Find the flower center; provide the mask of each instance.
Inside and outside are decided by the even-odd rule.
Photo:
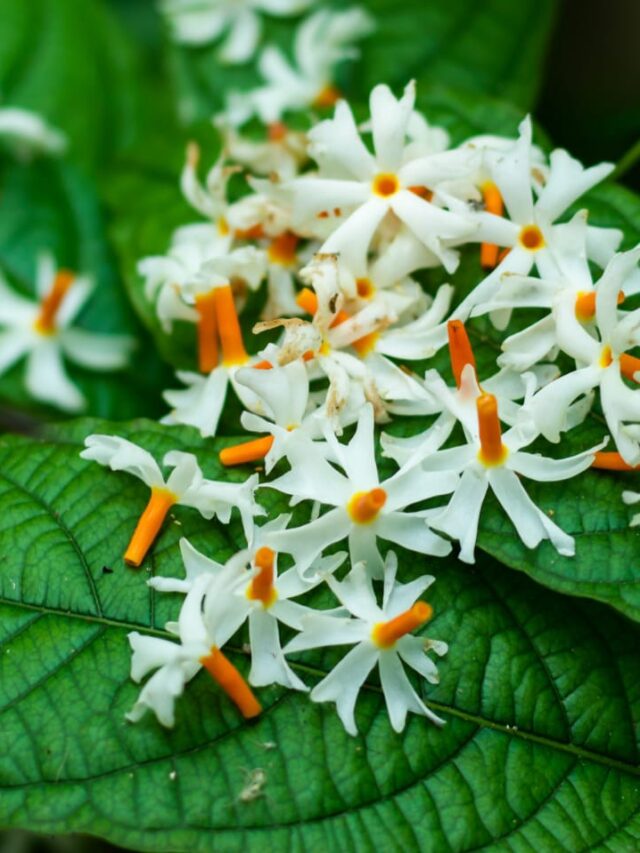
[[[141,564],[159,532],[169,510],[178,500],[178,496],[166,488],[153,487],[151,491],[151,495],[147,505],[141,516],[125,553],[124,560],[127,565],[137,567]]]
[[[369,278],[364,277],[356,279],[356,287],[358,296],[363,299],[371,299],[376,290],[375,287]]]
[[[522,246],[530,251],[536,251],[540,249],[544,246],[544,238],[540,229],[537,225],[533,224],[522,227],[519,237],[519,240]]]
[[[382,197],[389,197],[395,194],[400,189],[400,184],[396,175],[392,173],[381,173],[376,175],[372,184],[372,189],[375,194]]]
[[[486,467],[495,467],[503,464],[507,457],[509,451],[502,441],[500,422],[498,416],[497,402],[495,396],[484,392],[477,398],[476,403],[478,417],[480,448],[478,455],[479,461]]]
[[[366,492],[357,492],[352,496],[347,505],[347,511],[354,522],[360,524],[367,524],[373,522],[377,517],[379,513],[386,503],[387,496],[384,489],[378,487]]]
[[[54,333],[56,329],[56,316],[65,297],[75,280],[75,276],[69,270],[60,270],[56,275],[50,291],[42,300],[39,313],[35,321],[35,329],[40,333],[44,335],[49,335]]]
[[[412,607],[390,620],[376,624],[372,631],[372,641],[382,649],[392,648],[400,638],[419,627],[431,618],[433,611],[432,607],[426,602],[418,601]]]
[[[475,358],[473,352],[464,324],[458,320],[452,320],[447,323],[447,327],[451,367],[457,387],[460,388],[463,369],[467,364],[471,364],[476,373],[476,367]]]
[[[610,366],[613,360],[613,357],[611,348],[609,345],[605,345],[601,351],[599,362],[600,367],[605,368]]]
[[[212,646],[208,655],[203,656],[199,661],[234,703],[246,719],[258,716],[262,709],[260,704],[244,679],[237,669],[216,646]]]
[[[268,250],[268,257],[271,263],[278,264],[282,266],[292,266],[296,261],[296,250],[298,242],[298,237],[291,232],[284,232],[272,241]]]
[[[247,597],[252,600],[257,600],[261,601],[265,609],[270,608],[277,599],[277,593],[273,585],[274,573],[274,560],[275,554],[273,550],[267,547],[262,547],[255,553],[254,562],[258,572],[252,580],[247,590]]]

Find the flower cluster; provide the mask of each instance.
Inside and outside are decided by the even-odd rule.
[[[146,297],[167,337],[181,324],[193,326],[194,370],[177,372],[178,388],[166,391],[166,425],[194,426],[205,440],[215,436],[229,392],[243,405],[240,423],[249,436],[219,449],[218,478],[207,479],[195,455],[172,450],[158,463],[145,449],[114,435],[89,435],[82,457],[141,479],[151,492],[123,556],[128,566],[142,566],[172,507],[182,505],[226,526],[237,511],[242,527],[241,549],[222,565],[180,540],[184,577],[149,579],[156,591],[184,596],[178,621],[166,624],[171,640],[131,634],[133,680],[147,679],[128,718],[136,722],[149,708],[163,725],[174,725],[174,703],[194,676],[204,668],[246,718],[261,713],[255,688],[276,684],[334,703],[347,731],[354,735],[357,694],[376,665],[392,728],[401,732],[410,711],[442,724],[424,700],[425,682],[438,683],[432,653],[443,656],[448,647],[421,632],[433,609],[421,597],[435,578],[426,572],[399,579],[398,554],[407,551],[435,560],[451,553],[472,564],[483,503],[491,490],[524,546],[534,549],[544,540],[567,558],[575,554],[575,540],[531,499],[527,481],[562,482],[594,466],[625,471],[640,465],[640,312],[633,299],[640,289],[640,247],[620,252],[621,231],[591,226],[579,199],[611,172],[609,163],[587,168],[560,149],[547,156],[533,143],[530,119],[523,120],[516,138],[477,136],[455,145],[416,108],[413,82],[397,98],[385,84],[372,89],[369,120],[360,126],[334,86],[334,70],[373,26],[362,10],[316,11],[299,24],[295,67],[268,43],[259,57],[265,85],[230,98],[218,119],[222,150],[202,182],[199,148],[189,145],[180,189],[199,217],[168,236],[166,252],[139,260]],[[90,291],[90,283],[41,259],[37,302],[30,302],[0,280],[0,371],[27,356],[26,384],[35,397],[73,412],[83,399],[63,371],[62,355],[88,367],[112,369],[126,362],[130,340],[91,335],[71,325]],[[226,36],[221,50],[226,61],[244,61],[259,40],[258,13],[294,16],[314,5],[310,1],[236,3],[164,0],[177,39],[190,43]],[[310,690],[295,664],[297,654],[329,645],[348,648],[338,665]],[[570,454],[545,451],[582,425],[594,406],[602,413],[609,433],[600,443]],[[500,348],[495,367],[479,371],[470,338],[479,327]],[[246,623],[252,664],[246,679],[228,657],[229,644]],[[304,133],[284,123],[291,110],[333,108]],[[300,509],[268,519],[259,497],[269,488]],[[483,273],[463,291],[457,272],[462,253],[476,256]],[[258,464],[240,483],[227,480],[223,468]],[[262,313],[251,334],[241,318],[247,306]],[[243,127],[254,116],[265,125],[259,138]],[[639,494],[625,491],[624,502],[635,503]],[[399,418],[406,431],[387,426]]]

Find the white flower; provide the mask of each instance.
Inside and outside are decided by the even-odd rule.
[[[185,686],[203,666],[235,704],[246,719],[260,714],[261,706],[239,672],[220,650],[234,632],[234,621],[227,618],[215,621],[210,617],[211,603],[218,604],[221,599],[229,600],[228,589],[245,572],[246,553],[240,553],[232,558],[215,578],[205,574],[197,578],[184,600],[177,625],[170,622],[167,628],[178,635],[179,643],[134,632],[128,634],[132,649],[131,678],[138,683],[153,670],[157,670],[144,686],[133,708],[126,716],[132,723],[140,720],[147,710],[152,710],[161,724],[171,728],[174,724],[174,700],[183,693]]]
[[[263,544],[271,531],[284,529],[290,520],[290,515],[282,515],[260,527],[255,527],[245,559],[253,564],[253,571],[236,572],[235,576],[229,577],[229,563],[223,565],[204,556],[183,539],[180,544],[186,575],[185,580],[157,577],[150,580],[149,585],[161,591],[189,592],[203,576],[211,578],[216,588],[224,593],[214,601],[211,594],[206,618],[208,624],[225,624],[225,631],[230,636],[248,619],[252,663],[248,682],[255,686],[263,686],[274,683],[295,689],[308,690],[304,684],[289,667],[282,652],[279,637],[278,622],[299,630],[302,618],[312,610],[291,600],[313,589],[327,573],[331,573],[344,561],[346,554],[342,553],[317,561],[315,566],[317,578],[313,581],[302,580],[294,567],[278,575],[276,554]]]
[[[335,219],[339,224],[321,247],[322,253],[338,253],[356,278],[366,274],[366,258],[372,238],[387,215],[392,213],[413,232],[416,237],[452,271],[458,261],[443,249],[443,241],[467,237],[476,228],[465,210],[459,215],[445,210],[428,200],[432,191],[442,181],[464,173],[474,155],[462,149],[407,159],[405,139],[415,100],[415,85],[411,82],[397,101],[387,86],[379,85],[373,89],[370,100],[371,122],[375,155],[371,154],[360,137],[350,108],[344,100],[337,104],[334,118],[320,123],[309,132],[310,154],[319,164],[319,173],[300,176],[289,183],[294,199],[294,224],[302,229],[311,227],[313,222]]]
[[[440,726],[444,723],[422,701],[408,679],[403,664],[413,669],[431,683],[438,684],[437,667],[425,652],[432,650],[441,657],[449,650],[446,643],[412,635],[412,631],[424,624],[431,616],[432,608],[425,602],[416,600],[435,579],[431,576],[425,575],[407,584],[395,582],[397,563],[394,553],[390,552],[387,559],[382,607],[378,605],[369,575],[363,565],[357,565],[343,582],[329,580],[332,591],[354,618],[344,618],[318,613],[304,617],[302,632],[287,645],[285,653],[336,645],[355,645],[340,662],[311,692],[311,699],[316,702],[335,701],[339,716],[349,735],[357,735],[354,711],[359,691],[372,669],[378,665],[382,688],[392,727],[397,733],[403,731],[408,711],[423,715]]]
[[[27,159],[30,155],[40,153],[58,155],[63,154],[67,146],[67,139],[61,132],[53,128],[39,115],[30,111],[16,107],[5,107],[0,109],[0,139],[6,139],[13,148],[20,159]]]
[[[491,302],[495,297],[507,272],[528,275],[534,265],[543,277],[548,278],[558,272],[556,255],[562,251],[571,225],[555,223],[577,199],[612,172],[613,164],[605,163],[586,169],[564,150],[556,149],[550,154],[550,170],[543,188],[539,190],[537,200],[533,196],[531,122],[527,117],[520,126],[520,137],[512,147],[494,157],[490,165],[491,176],[509,214],[509,219],[488,211],[468,213],[478,228],[471,238],[511,249],[502,261],[463,301],[456,309],[455,316],[464,320],[475,306]],[[619,230],[587,227],[587,257],[604,267],[623,237]],[[452,208],[462,214],[462,209],[449,200]],[[500,322],[503,328],[508,318],[508,310]]]
[[[392,477],[380,484],[374,452],[373,409],[369,403],[362,408],[355,434],[347,445],[340,444],[329,429],[325,428],[325,437],[333,457],[345,473],[340,473],[313,444],[289,445],[288,454],[291,470],[267,485],[292,497],[295,501],[312,500],[333,508],[306,524],[271,534],[266,543],[271,547],[293,555],[298,571],[305,576],[310,565],[329,545],[348,538],[351,563],[364,562],[372,576],[381,577],[383,562],[377,543],[378,537],[419,553],[443,556],[451,550],[449,544],[428,529],[424,519],[429,511],[406,512],[406,507],[436,495],[448,494],[456,488],[457,475],[425,476],[421,469],[402,469]]]
[[[551,519],[530,500],[517,475],[544,482],[558,482],[577,475],[591,465],[598,447],[564,459],[553,459],[522,451],[540,434],[528,417],[502,435],[496,399],[491,393],[481,393],[475,400],[477,416],[472,420],[470,406],[460,407],[459,412],[467,441],[467,445],[431,452],[433,448],[427,446],[422,468],[432,476],[462,474],[461,478],[448,505],[444,508],[431,511],[428,516],[428,524],[460,542],[460,560],[472,563],[480,513],[487,490],[491,489],[513,524],[520,538],[528,548],[534,548],[544,539],[549,539],[561,555],[572,556],[576,550],[573,538],[560,529]]]
[[[291,440],[300,441],[303,435],[309,442],[322,437],[322,426],[319,418],[309,411],[309,382],[306,365],[302,359],[294,360],[283,366],[279,366],[275,358],[267,360],[273,348],[269,347],[261,354],[266,359],[256,367],[240,369],[235,378],[237,383],[251,390],[259,401],[252,412],[244,412],[241,417],[242,426],[250,432],[267,433],[264,437],[230,447],[220,451],[220,458],[224,465],[237,465],[265,458],[265,473],[269,473],[276,463],[287,454],[287,448]]]
[[[216,39],[224,34],[228,33],[218,53],[219,58],[223,61],[232,64],[247,62],[256,50],[262,27],[260,12],[282,17],[298,14],[313,4],[316,0],[160,0],[160,9],[170,23],[175,40],[190,45],[201,45]]]
[[[596,287],[593,325],[585,325],[576,313],[576,300],[571,291],[557,299],[553,310],[557,343],[561,350],[576,360],[577,369],[559,378],[540,391],[531,402],[530,410],[541,433],[550,441],[558,441],[560,432],[567,428],[566,412],[571,402],[599,387],[601,407],[611,434],[622,457],[630,466],[640,463],[640,391],[626,386],[623,377],[633,381],[640,377],[640,360],[628,354],[628,350],[640,344],[640,309],[624,313],[618,307],[625,280],[635,272],[640,254],[640,246],[628,252],[617,254],[607,266]]]
[[[254,493],[258,483],[257,474],[241,484],[213,481],[205,479],[194,455],[174,450],[164,455],[163,464],[173,469],[169,477],[165,479],[157,463],[148,451],[125,439],[108,435],[90,435],[85,440],[86,449],[81,452],[81,458],[95,461],[115,471],[123,471],[140,479],[152,490],[149,502],[141,517],[124,556],[125,561],[130,565],[139,566],[160,530],[170,508],[175,505],[188,506],[198,510],[204,518],[210,519],[216,516],[224,525],[229,522],[232,510],[235,506],[239,511],[247,538],[253,527],[253,516],[261,513],[261,509],[255,504]]]
[[[294,47],[295,64],[291,63],[284,53],[274,45],[268,45],[260,55],[257,66],[265,84],[247,92],[231,92],[223,115],[225,121],[233,125],[241,125],[255,114],[267,125],[280,121],[285,113],[309,108],[333,106],[340,95],[333,86],[335,67],[344,60],[356,58],[359,53],[354,43],[370,34],[375,26],[372,17],[360,7],[339,11],[322,9],[303,21],[296,33]]]
[[[36,399],[70,412],[80,411],[87,405],[84,397],[65,372],[63,357],[90,370],[107,371],[115,370],[125,367],[135,342],[129,336],[95,333],[71,326],[91,295],[94,285],[90,278],[77,276],[66,270],[56,270],[53,259],[49,254],[41,254],[38,259],[36,282],[37,302],[15,293],[0,277],[0,375],[23,357],[27,356],[25,383],[28,392]]]

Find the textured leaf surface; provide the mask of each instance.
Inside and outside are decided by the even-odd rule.
[[[41,114],[70,138],[73,157],[84,164],[100,164],[108,154],[128,143],[134,135],[138,105],[131,48],[102,0],[0,0],[0,91],[3,104],[31,109]]]
[[[167,382],[165,372],[128,304],[105,232],[104,218],[92,184],[69,164],[41,160],[25,166],[7,163],[0,170],[3,203],[0,209],[0,265],[15,287],[29,297],[34,297],[36,260],[41,251],[51,252],[60,266],[91,275],[96,282],[95,290],[78,318],[79,326],[95,332],[128,334],[139,338],[138,353],[144,352],[144,375],[138,363],[128,371],[108,374],[92,372],[68,364],[69,375],[77,382],[88,400],[88,410],[91,414],[124,419],[143,414],[150,416],[162,411],[158,390]],[[0,398],[23,407],[36,409],[23,387],[24,363],[20,363],[7,374],[0,377]]]
[[[636,725],[640,709],[638,628],[601,606],[558,596],[488,560],[473,568],[443,560],[428,566],[438,577],[432,599],[436,614],[429,633],[453,644],[440,666],[442,681],[427,697],[448,722],[441,732],[421,719],[412,719],[402,737],[391,732],[375,682],[362,692],[357,718],[362,736],[347,737],[331,708],[313,705],[304,697],[275,688],[260,691],[265,711],[255,724],[246,725],[202,673],[178,703],[177,728],[168,733],[149,717],[134,727],[122,719],[138,690],[129,680],[128,630],[161,633],[164,622],[178,612],[179,598],[153,594],[144,582],[149,573],[172,574],[177,570],[177,540],[184,533],[205,552],[222,558],[234,548],[239,524],[225,529],[179,507],[142,571],[126,570],[120,557],[146,496],[141,483],[82,461],[77,456],[84,434],[110,425],[79,421],[42,444],[14,438],[0,442],[0,668],[0,806],[4,823],[45,831],[78,830],[104,835],[118,843],[153,851],[264,849],[445,850],[631,850],[640,832],[640,786]],[[198,446],[188,431],[165,431],[148,421],[117,429],[159,455],[171,447]],[[335,658],[310,654],[297,660],[298,672],[311,684]],[[239,796],[256,767],[266,772],[265,796],[246,802]],[[209,476],[218,473],[212,450],[200,454]],[[414,557],[405,561],[404,577],[424,569]],[[234,660],[246,671],[245,656],[238,652]]]
[[[546,47],[553,27],[556,0],[522,0],[516,4],[508,0],[490,0],[480,3],[469,0],[455,0],[445,3],[434,0],[406,0],[400,5],[391,0],[366,0],[359,4],[370,12],[377,21],[377,31],[362,42],[362,59],[356,65],[349,63],[338,70],[337,83],[349,99],[366,99],[373,85],[384,81],[393,87],[402,87],[413,77],[422,85],[443,85],[469,92],[502,98],[526,110],[532,106],[538,89]],[[218,44],[196,48],[174,46],[172,67],[179,94],[180,112],[186,120],[206,119],[224,106],[224,94],[230,89],[244,90],[255,85],[255,72],[251,66],[223,66],[216,58]],[[268,39],[290,53],[295,21],[269,19],[265,27]],[[336,8],[344,8],[344,3],[335,2]]]

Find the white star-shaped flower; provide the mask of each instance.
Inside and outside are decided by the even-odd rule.
[[[169,510],[175,505],[188,506],[198,510],[203,517],[209,519],[215,516],[224,524],[228,524],[234,507],[239,510],[246,536],[250,535],[253,528],[253,516],[263,513],[261,509],[255,502],[254,491],[258,484],[257,474],[240,484],[213,481],[205,479],[194,455],[175,450],[164,455],[163,464],[173,469],[166,480],[152,455],[141,447],[125,439],[110,435],[90,435],[85,440],[86,449],[80,453],[82,458],[98,462],[114,471],[123,471],[142,480],[151,490],[151,495],[124,556],[125,561],[130,565],[139,566],[159,532]]]
[[[407,584],[396,583],[397,560],[391,551],[387,558],[382,606],[378,605],[369,574],[363,565],[356,565],[344,581],[328,580],[332,590],[352,618],[346,618],[317,613],[302,618],[302,631],[284,648],[286,653],[338,645],[351,645],[355,646],[311,692],[311,699],[317,702],[334,701],[346,731],[354,737],[357,733],[354,713],[358,694],[369,673],[378,665],[382,689],[392,727],[397,732],[403,731],[408,711],[425,716],[438,725],[444,724],[423,702],[409,681],[403,665],[409,666],[431,683],[438,684],[437,667],[426,653],[431,650],[441,657],[449,650],[446,643],[411,634],[432,616],[432,608],[425,602],[416,600],[434,581],[433,576],[425,575]]]
[[[408,124],[412,116],[415,98],[415,83],[406,86],[403,97],[397,100],[386,85],[375,86],[370,97],[371,126],[375,154],[370,153],[360,136],[349,105],[344,100],[337,104],[334,118],[320,123],[309,132],[310,144],[309,152],[319,165],[319,173],[300,176],[289,183],[294,200],[294,225],[305,230],[315,221],[336,219],[337,226],[323,244],[320,252],[338,254],[356,278],[367,274],[367,255],[373,236],[386,217],[394,215],[393,222],[405,224],[424,245],[443,262],[450,272],[455,268],[458,259],[445,252],[443,242],[468,237],[476,227],[464,209],[459,215],[446,210],[429,200],[440,182],[465,173],[474,154],[461,149],[414,157],[406,142]]]
[[[261,712],[261,706],[238,670],[220,650],[234,632],[234,621],[227,618],[215,621],[209,616],[212,603],[218,604],[221,598],[229,600],[229,589],[240,575],[245,572],[246,552],[233,556],[215,578],[203,574],[195,580],[182,605],[178,623],[168,623],[167,629],[178,636],[179,642],[148,636],[135,632],[128,634],[132,649],[131,678],[138,683],[151,672],[156,670],[145,685],[132,709],[126,716],[129,721],[138,722],[148,710],[152,710],[160,723],[167,727],[174,727],[174,702],[183,692],[186,684],[204,667],[235,704],[245,718],[253,718]]]

